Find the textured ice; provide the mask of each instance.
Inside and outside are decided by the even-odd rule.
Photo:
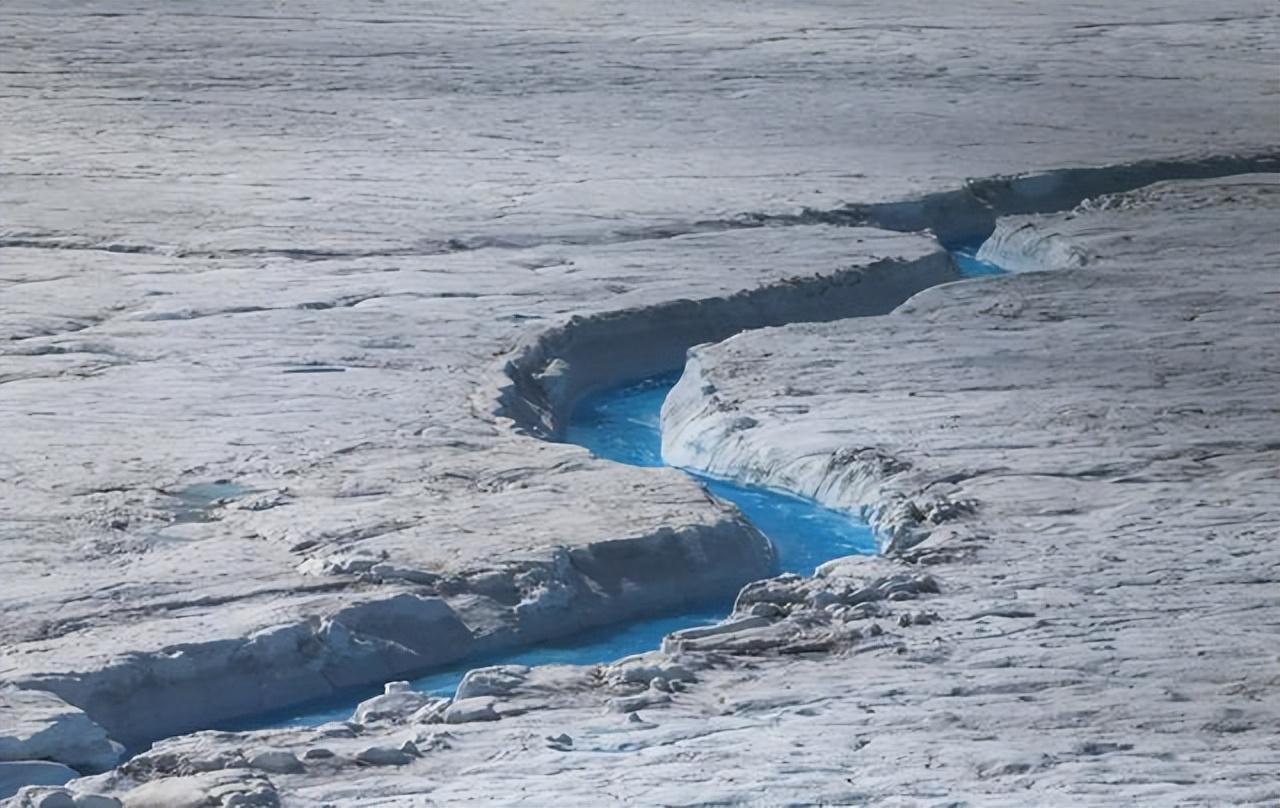
[[[592,665],[609,663],[624,657],[658,649],[667,635],[680,629],[714,624],[723,619],[731,605],[727,601],[670,615],[648,618],[584,632],[561,639],[547,641],[533,648],[517,649],[488,657],[470,659],[463,663],[410,680],[412,690],[440,697],[452,697],[466,674],[472,670],[490,665]],[[345,693],[321,705],[305,705],[300,708],[263,714],[225,727],[232,730],[284,727],[314,727],[330,722],[340,722],[350,720],[357,702],[376,694],[372,689]]]
[[[2,4],[4,121],[0,151],[0,681],[59,694],[116,739],[137,747],[154,739],[604,625],[659,615],[703,596],[730,597],[773,560],[751,529],[678,471],[613,465],[551,438],[580,394],[679,365],[692,344],[720,342],[744,329],[884,314],[922,290],[960,277],[929,233],[958,241],[997,231],[982,252],[1015,270],[1062,257],[1095,269],[1095,253],[1128,256],[1114,276],[1015,276],[944,286],[880,322],[879,329],[933,317],[947,339],[857,340],[816,357],[855,394],[883,375],[920,393],[841,419],[844,468],[895,470],[894,428],[945,426],[957,459],[967,445],[998,452],[950,467],[935,489],[969,483],[990,544],[1025,550],[994,576],[970,578],[957,560],[936,597],[917,568],[873,558],[766,589],[727,633],[677,642],[689,660],[648,660],[592,674],[535,667],[513,692],[453,713],[501,718],[431,739],[430,724],[372,728],[354,739],[292,731],[180,738],[93,787],[163,804],[212,801],[363,804],[492,802],[495,782],[534,803],[825,801],[1268,802],[1275,752],[1254,728],[1270,718],[1265,684],[1212,667],[1215,655],[1252,660],[1251,619],[1265,624],[1269,545],[1240,546],[1222,525],[1248,518],[1265,539],[1270,497],[1235,437],[1133,472],[1124,439],[1077,457],[1011,440],[1020,424],[1041,424],[1063,438],[1145,418],[1149,445],[1225,427],[1265,435],[1212,340],[1248,357],[1269,289],[1229,290],[1241,266],[1274,266],[1269,230],[1249,230],[1255,212],[1204,192],[1198,219],[1150,210],[1124,194],[1087,220],[1097,233],[995,217],[1070,208],[1083,198],[1163,179],[1274,169],[1277,13],[1252,2],[1019,3],[658,3],[230,2],[186,8],[155,0],[15,0]],[[1061,385],[1028,387],[978,388],[959,375],[938,392],[948,345],[1002,350],[981,365],[1015,370],[1042,355]],[[1070,359],[1091,327],[1122,366],[1104,413],[1074,408]],[[964,513],[961,503],[900,501],[888,488],[870,511],[923,559],[945,557],[919,526]],[[1126,481],[1062,502],[1000,469],[1108,473],[1120,464]],[[798,418],[812,391],[766,353],[755,351],[757,390]],[[1163,480],[1219,472],[1233,480],[1222,495],[1180,490],[1164,517]],[[1115,285],[1090,316],[1055,320],[1088,293],[1070,278]],[[1169,632],[1147,599],[1166,592],[1191,631]],[[813,449],[815,408],[803,427],[760,451]],[[306,773],[279,774],[238,764],[291,768],[259,747],[293,749]],[[248,490],[185,502],[179,492],[209,482]],[[1043,522],[1108,508],[1079,532]],[[1072,603],[1037,628],[1028,603]],[[1162,247],[1118,248],[1148,231],[1175,235]],[[733,434],[754,441],[781,412],[768,412]],[[1164,714],[1178,708],[1167,737],[1133,716]],[[1088,554],[1116,578],[1063,561]],[[1207,408],[1196,389],[1240,398]],[[1134,531],[1096,547],[1110,523]],[[1071,688],[1080,710],[1051,712]],[[1132,307],[1138,297],[1180,305]],[[966,338],[968,322],[997,324]]]
[[[877,543],[869,527],[847,515],[786,493],[692,475],[714,495],[733,503],[753,525],[769,539],[777,555],[776,571],[810,575],[819,565],[842,556],[877,552]],[[595,665],[658,649],[667,635],[678,630],[713,624],[725,617],[732,608],[731,598],[712,604],[701,604],[688,611],[592,631],[529,648],[471,660],[411,681],[412,689],[438,696],[451,696],[468,670],[489,665]],[[575,409],[563,439],[589,449],[596,456],[621,463],[646,467],[661,467],[661,410],[663,401],[679,376],[674,373],[649,378],[589,396]],[[231,726],[237,728],[280,726],[313,726],[350,719],[356,701],[372,694],[368,692],[339,698],[322,707],[265,715]]]
[[[777,571],[810,575],[819,564],[844,555],[877,552],[877,541],[868,527],[849,514],[831,510],[786,492],[755,487],[696,474],[692,474],[711,494],[733,503],[753,525],[769,539],[777,554]],[[661,411],[663,402],[679,375],[674,373],[648,378],[613,390],[588,396],[578,405],[565,432],[565,440],[586,447],[597,456],[627,464],[648,467],[661,466]]]

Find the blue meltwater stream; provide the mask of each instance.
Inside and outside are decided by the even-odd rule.
[[[776,491],[717,480],[689,471],[690,475],[702,483],[714,496],[733,502],[750,522],[771,540],[779,560],[778,572],[793,572],[809,576],[822,562],[852,554],[873,554],[879,549],[870,528],[844,514],[823,507],[812,501]],[[661,456],[660,416],[662,404],[679,375],[674,373],[650,378],[585,398],[576,409],[565,434],[565,441],[583,446],[596,456],[635,466],[664,466]]]
[[[984,241],[982,238],[975,241],[968,241],[951,245],[948,250],[964,278],[974,278],[997,275],[1006,274],[1006,270],[995,264],[978,258],[978,253]]]
[[[778,571],[809,575],[824,561],[853,554],[874,554],[879,547],[868,525],[805,499],[770,490],[737,485],[688,472],[717,497],[731,501],[774,545],[778,559]],[[450,697],[467,671],[488,665],[598,664],[657,649],[665,635],[684,628],[713,624],[727,616],[733,602],[711,602],[694,611],[639,620],[484,658],[473,658],[413,681],[415,690]],[[586,397],[575,410],[564,435],[565,441],[583,446],[597,456],[631,466],[662,467],[660,421],[662,403],[679,376],[678,372],[653,377]],[[251,727],[309,726],[350,719],[358,699],[349,694],[319,706],[303,707],[254,718]]]
[[[878,544],[869,526],[847,514],[827,509],[816,502],[773,490],[735,484],[685,470],[715,496],[734,503],[745,517],[773,543],[778,561],[777,571],[809,575],[822,563],[842,556],[877,553]],[[569,638],[465,661],[413,681],[415,690],[450,697],[466,672],[489,665],[594,664],[608,663],[625,656],[657,649],[666,635],[680,629],[716,623],[730,613],[732,602],[707,603],[700,609],[592,630]],[[574,410],[563,439],[586,448],[598,457],[639,467],[664,467],[661,452],[661,411],[664,400],[679,377],[678,370],[587,396]],[[311,705],[258,716],[231,729],[313,725],[350,719],[358,700],[376,695],[376,691],[340,695],[321,705]],[[954,245],[952,254],[965,278],[1002,273],[998,267],[976,259],[977,244]]]

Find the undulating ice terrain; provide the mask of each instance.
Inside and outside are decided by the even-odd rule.
[[[737,595],[734,623],[670,636],[659,653],[598,667],[506,668],[470,675],[452,701],[393,687],[349,724],[175,737],[109,773],[18,796],[15,805],[147,806],[702,803],[1062,804],[1275,802],[1276,455],[1277,185],[1264,172],[1280,169],[1280,17],[1265,3],[896,3],[762,2],[654,3],[232,2],[181,8],[158,0],[12,1],[0,10],[0,655],[0,800],[19,786],[103,771],[156,741],[504,651]],[[701,344],[666,407],[662,432],[669,461],[866,510],[893,553],[826,564],[815,578],[773,579],[774,550],[741,514],[677,470],[617,465],[560,440],[574,404],[588,393],[682,366],[687,348]],[[980,253],[1016,274],[967,282],[937,241],[972,243],[996,228]]]

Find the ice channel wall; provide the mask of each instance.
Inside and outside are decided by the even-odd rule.
[[[529,335],[505,360],[497,384],[481,392],[477,405],[520,433],[555,440],[577,400],[594,391],[684,365],[687,349],[699,344],[720,341],[744,330],[802,322],[817,322],[887,313],[917,292],[961,277],[950,259],[940,252],[915,260],[887,260],[826,275],[792,279],[725,297],[680,301],[574,318],[558,326]],[[1021,175],[999,176],[968,181],[963,188],[905,201],[845,206],[828,211],[808,210],[792,215],[748,217],[753,226],[781,226],[819,223],[877,227],[902,232],[929,231],[945,246],[991,237],[1001,216],[1065,211],[1092,197],[1133,190],[1159,181],[1201,179],[1257,172],[1280,172],[1280,150],[1259,153],[1145,161],[1098,167],[1057,169]],[[1012,270],[1043,266],[1046,255],[1058,266],[1085,260],[1068,245],[1040,241],[1034,251],[1011,236],[998,255],[988,251],[984,257],[1001,261]]]
[[[932,527],[965,511],[965,503],[913,500],[894,479],[901,469],[894,459],[869,450],[856,456],[808,458],[777,467],[727,450],[732,424],[696,422],[706,416],[701,363],[693,346],[721,341],[743,330],[803,322],[815,322],[887,313],[919,291],[960,277],[949,259],[937,254],[913,261],[885,261],[827,276],[775,284],[724,298],[676,302],[576,319],[537,335],[515,351],[504,368],[508,382],[497,392],[495,413],[525,434],[554,440],[576,401],[594,390],[684,365],[685,373],[664,410],[664,450],[672,463],[813,498],[833,508],[862,513],[877,528],[888,551],[907,551],[929,536]],[[1080,247],[1021,222],[1000,221],[1002,217],[1069,210],[1089,198],[1128,191],[1160,181],[1202,179],[1257,172],[1280,172],[1280,151],[1151,161],[1089,168],[1070,168],[968,181],[964,188],[901,202],[868,204],[761,219],[770,225],[823,223],[878,227],[899,231],[931,231],[944,245],[986,239],[979,257],[1014,271],[1081,266],[1089,259]],[[709,436],[719,430],[719,442]]]
[[[504,366],[506,381],[497,393],[497,414],[522,433],[557,440],[575,403],[590,392],[681,367],[691,346],[721,341],[741,331],[798,322],[817,322],[887,313],[919,291],[961,277],[948,255],[941,249],[915,260],[885,259],[823,275],[790,279],[723,297],[676,301],[572,319],[562,325],[537,334],[523,344]]]
[[[467,581],[454,582],[453,594],[512,613],[510,624],[480,635],[468,627],[454,600],[431,583],[411,581],[345,600],[344,605],[242,637],[184,644],[125,656],[96,669],[34,675],[14,685],[53,692],[86,712],[115,738],[130,745],[321,697],[345,687],[384,681],[508,645],[531,642],[672,607],[692,596],[710,596],[767,573],[772,561],[766,542],[728,510],[722,519],[706,526],[617,539],[487,576],[483,591],[469,591]],[[593,390],[682,365],[689,347],[723,339],[745,329],[886,313],[919,291],[959,277],[953,264],[942,251],[914,260],[887,260],[826,275],[794,279],[716,299],[684,300],[571,320],[530,337],[502,365],[495,385],[481,391],[481,405],[518,432],[554,440],[577,399]],[[896,230],[931,229],[946,242],[991,234],[1000,215],[1065,209],[1092,195],[1128,190],[1161,180],[1280,170],[1280,153],[1070,170],[971,182],[963,189],[921,199],[772,218],[764,224],[828,222],[873,225]],[[880,485],[894,470],[891,457],[846,458],[840,472],[811,469],[777,485],[841,507],[867,507],[893,542],[905,547],[919,538],[915,526],[930,515]],[[1041,260],[1007,239],[999,260]],[[699,371],[696,361],[677,398],[689,397]],[[719,563],[670,563],[677,555]],[[726,476],[742,476],[736,461],[725,464]],[[333,591],[348,589],[350,581],[334,580]]]
[[[769,543],[727,507],[719,520],[629,536],[624,525],[616,538],[556,551],[549,560],[525,562],[410,589],[351,594],[342,608],[321,608],[316,616],[285,623],[243,637],[178,644],[150,653],[132,653],[100,668],[29,677],[13,683],[22,688],[49,691],[82,710],[114,739],[134,749],[158,739],[331,696],[346,689],[412,677],[429,669],[514,646],[530,644],[697,603],[708,597],[732,597],[745,582],[767,576],[775,560]],[[368,583],[377,583],[378,571],[365,572]],[[507,616],[495,624],[492,614]]]

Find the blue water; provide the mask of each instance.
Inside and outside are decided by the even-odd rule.
[[[948,247],[951,254],[963,276],[967,278],[1005,274],[1005,270],[997,265],[977,259],[977,254],[985,239],[976,240],[957,244]]]
[[[491,665],[525,665],[530,666],[554,664],[586,665],[609,662],[629,655],[657,649],[666,635],[683,628],[714,624],[723,618],[732,604],[712,603],[692,611],[592,630],[567,638],[524,649],[510,650],[487,657],[472,658],[411,681],[415,690],[437,696],[451,697],[467,671]],[[321,702],[256,716],[246,722],[235,722],[218,728],[228,730],[316,726],[328,722],[349,720],[358,702],[378,694],[380,690],[362,688],[334,696]]]
[[[731,502],[772,542],[778,557],[778,571],[809,575],[822,563],[845,555],[878,553],[878,544],[868,525],[812,501],[781,492],[735,484],[685,470],[715,496]],[[717,623],[731,608],[731,602],[710,603],[686,612],[589,631],[570,638],[465,661],[414,680],[415,690],[450,697],[467,671],[488,665],[599,664],[658,648],[664,636],[679,629]],[[576,407],[565,433],[565,441],[583,446],[598,457],[640,467],[662,467],[660,417],[663,402],[680,375],[673,371],[589,396]],[[317,725],[349,719],[357,702],[381,691],[361,690],[340,694],[320,704],[262,715],[227,729]],[[981,241],[950,246],[952,254],[966,278],[1003,273],[999,267],[976,259]]]
[[[781,492],[735,484],[687,471],[715,496],[732,502],[773,543],[779,559],[779,571],[810,575],[817,566],[831,559],[853,554],[875,554],[878,550],[877,540],[867,525],[812,501]],[[587,397],[578,405],[565,432],[565,441],[586,447],[596,456],[631,465],[652,467],[664,465],[661,456],[660,414],[663,401],[679,375],[674,373],[654,377]]]

